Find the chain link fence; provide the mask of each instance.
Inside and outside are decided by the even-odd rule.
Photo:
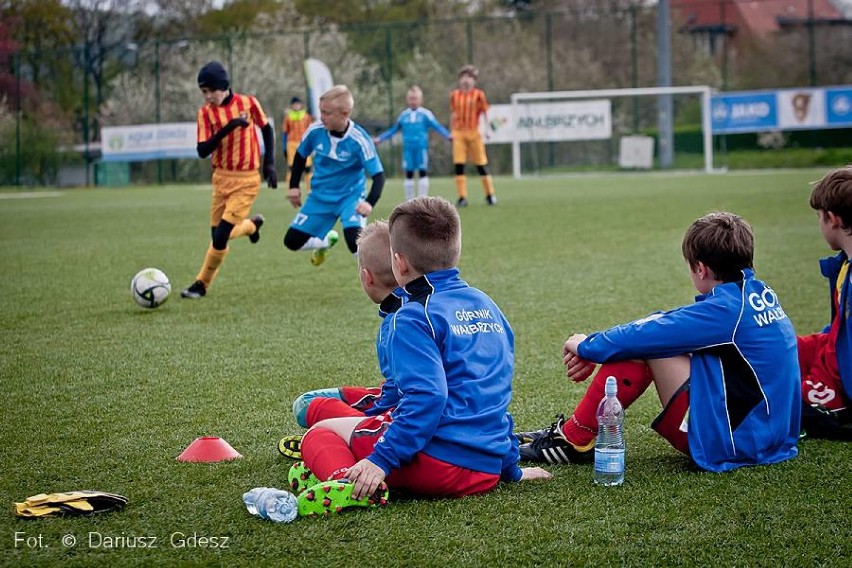
[[[0,117],[0,185],[162,183],[207,181],[210,161],[187,159],[111,165],[99,163],[100,127],[107,126],[194,121],[202,100],[196,84],[197,70],[213,58],[226,65],[235,91],[256,96],[279,130],[289,99],[308,94],[302,64],[310,56],[327,64],[335,82],[347,84],[356,96],[353,118],[373,134],[389,126],[405,105],[405,92],[412,83],[422,87],[425,105],[446,125],[449,120],[448,98],[460,66],[471,62],[480,68],[479,86],[485,90],[491,103],[508,103],[513,92],[653,86],[656,82],[656,14],[653,9],[635,8],[606,12],[560,13],[349,27],[332,27],[300,31],[136,42],[114,42],[108,50],[94,44],[59,52],[17,53],[7,62],[15,81]],[[793,27],[762,44],[733,43],[724,35],[713,53],[695,36],[673,28],[673,85],[707,85],[729,90],[852,83],[852,55],[843,47],[852,44],[852,26],[821,27],[816,35],[812,26]],[[430,168],[437,176],[452,172],[449,144],[434,136]],[[494,173],[507,173],[511,167],[508,146],[489,148]],[[633,108],[629,128],[637,130],[654,124],[654,107]],[[399,173],[399,148],[382,144],[383,161],[390,175]],[[695,113],[683,112],[681,116],[695,118]]]

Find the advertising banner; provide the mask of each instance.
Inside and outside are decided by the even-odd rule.
[[[175,123],[106,127],[101,128],[101,160],[105,162],[124,162],[179,158],[197,158],[197,135],[195,121],[184,123]]]
[[[486,143],[494,144],[509,143],[514,141],[527,142],[607,139],[612,137],[611,104],[609,100],[582,100],[584,101],[520,103],[516,105],[492,105],[487,114],[487,122]]]
[[[840,87],[782,89],[771,91],[737,92],[713,95],[711,103],[712,127],[713,134],[718,134],[802,129],[815,130],[833,128],[852,128],[852,86],[838,86]]]

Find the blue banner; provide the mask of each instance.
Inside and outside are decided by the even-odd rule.
[[[801,129],[814,130],[852,127],[852,86],[845,85],[834,87],[807,87],[769,91],[738,92],[718,94],[711,97],[711,121],[713,134],[756,132],[776,130],[792,130]]]
[[[711,104],[712,130],[714,134],[771,130],[777,128],[778,118],[775,92],[753,92],[749,93],[726,94],[713,96]]]
[[[852,88],[830,88],[826,90],[826,117],[827,123],[834,127],[852,127]]]

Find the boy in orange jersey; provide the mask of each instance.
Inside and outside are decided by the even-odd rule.
[[[490,206],[497,203],[492,179],[486,168],[488,161],[480,129],[480,122],[489,107],[484,91],[475,87],[478,75],[478,69],[472,65],[465,65],[458,71],[458,80],[459,88],[451,92],[450,101],[453,161],[455,172],[455,180],[458,196],[457,207],[467,207],[467,192],[465,172],[465,165],[469,158],[477,168],[486,194],[486,201]]]
[[[288,175],[287,180],[289,183],[289,173],[292,169],[294,158],[298,147],[306,130],[313,122],[313,117],[307,112],[301,99],[294,96],[290,102],[290,106],[284,117],[282,129],[282,144],[288,168]],[[306,162],[305,173],[305,179],[306,189],[310,190],[310,177],[312,162],[312,157],[308,157]]]
[[[180,293],[183,298],[195,299],[203,297],[212,283],[227,252],[229,239],[248,236],[251,243],[257,243],[260,237],[259,230],[264,221],[263,215],[258,215],[248,218],[251,206],[260,189],[261,179],[258,169],[261,165],[260,149],[254,126],[261,128],[265,149],[262,166],[263,176],[270,188],[277,188],[277,179],[274,162],[274,131],[256,97],[231,92],[227,71],[219,62],[213,61],[203,66],[198,75],[198,84],[206,102],[199,110],[197,118],[198,133],[197,151],[200,158],[211,156],[213,192],[211,210],[211,240],[200,271],[191,285]]]

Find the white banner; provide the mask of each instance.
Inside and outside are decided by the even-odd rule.
[[[495,144],[510,143],[516,140],[520,142],[563,141],[609,139],[612,135],[611,102],[607,100],[584,100],[578,101],[547,103],[533,102],[516,104],[517,116],[513,111],[513,105],[492,105],[487,113],[488,131],[486,135],[486,143]]]
[[[197,127],[195,122],[187,122],[109,127],[103,127],[101,131],[101,143],[102,161],[140,161],[177,158],[197,158]]]
[[[780,129],[805,128],[823,128],[826,122],[825,93],[823,89],[792,89],[790,90],[779,90],[777,94],[778,114],[778,125]]]
[[[321,61],[313,58],[307,58],[304,63],[304,67],[309,96],[309,111],[317,122],[320,118],[319,103],[320,96],[328,90],[334,85],[330,71],[326,65]]]

